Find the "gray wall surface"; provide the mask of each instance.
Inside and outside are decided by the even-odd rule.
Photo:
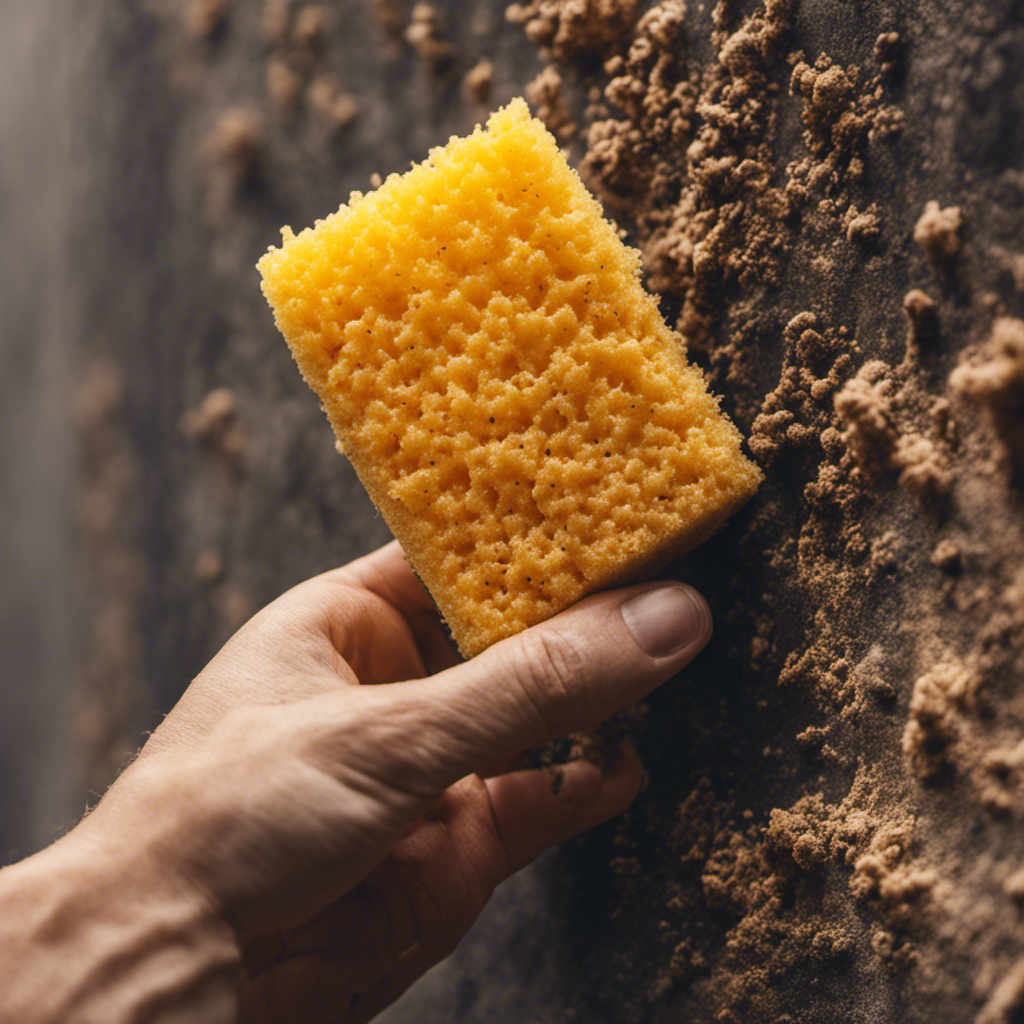
[[[48,844],[96,798],[201,667],[248,614],[300,580],[389,539],[274,329],[253,265],[284,224],[301,227],[480,120],[551,65],[564,80],[566,151],[645,255],[669,317],[699,313],[692,349],[767,472],[761,494],[728,528],[670,570],[708,593],[717,637],[692,670],[652,698],[637,738],[653,783],[627,818],[556,852],[508,883],[460,949],[379,1019],[390,1023],[547,1022],[1006,1022],[1024,1019],[1024,949],[1020,940],[1024,621],[1024,515],[1015,432],[1024,418],[1024,300],[1024,5],[1014,1],[689,3],[674,42],[629,50],[640,26],[548,54],[493,0],[437,3],[438,49],[403,41],[410,3],[323,2],[323,29],[296,40],[297,2],[278,35],[263,1],[7,0],[0,40],[0,410],[4,440],[0,471],[0,854],[8,862]],[[602,107],[601,90],[623,73],[647,90],[659,74],[687,114],[667,136],[642,112]],[[615,185],[586,126],[611,119],[633,132],[633,175]],[[961,211],[955,251],[946,259],[914,232],[928,200]],[[545,0],[528,32],[542,43],[587,5]],[[482,56],[494,62],[492,95],[483,104],[465,94],[463,78]],[[918,287],[937,305],[913,330],[904,296]],[[812,88],[830,66],[845,69],[851,92]],[[665,255],[669,228],[710,256]],[[744,157],[766,169],[752,184],[739,169]],[[960,363],[1002,376],[990,389]],[[711,180],[707,152],[722,156],[722,177]],[[762,15],[782,26],[768,45]],[[792,84],[801,59],[813,76]]]

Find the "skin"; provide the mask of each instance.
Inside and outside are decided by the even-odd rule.
[[[625,810],[641,789],[644,770],[628,746],[604,769],[584,760],[566,765],[558,788],[546,771],[523,769],[522,753],[549,739],[597,725],[683,668],[710,638],[711,616],[699,595],[680,584],[648,584],[592,596],[566,612],[460,664],[425,593],[394,544],[293,589],[254,617],[210,663],[95,810],[63,839],[34,857],[0,871],[0,1023],[7,1024],[115,1024],[140,1022],[337,1024],[368,1021],[457,945],[498,884],[552,846]]]

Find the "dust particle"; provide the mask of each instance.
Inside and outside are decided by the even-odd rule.
[[[963,221],[959,207],[941,208],[936,200],[929,200],[916,224],[913,233],[914,240],[925,252],[933,262],[940,264],[952,262],[960,251]]]
[[[207,165],[207,214],[213,223],[218,224],[223,221],[237,193],[254,175],[259,157],[265,145],[265,134],[262,119],[252,111],[235,107],[223,113],[207,136],[204,146],[204,155]]]
[[[285,59],[275,55],[269,58],[265,72],[266,88],[272,104],[280,113],[289,114],[296,110],[302,87],[302,80]]]
[[[490,101],[493,79],[493,64],[487,58],[481,58],[473,67],[468,70],[464,78],[463,85],[464,94],[469,101],[481,105],[485,105]]]
[[[300,9],[296,16],[292,31],[293,40],[297,46],[312,49],[323,43],[326,34],[328,17],[326,9],[321,4],[307,4]]]
[[[441,37],[439,15],[435,4],[420,2],[413,8],[411,21],[404,33],[405,40],[417,53],[435,74],[451,64],[455,54],[454,47]]]
[[[237,420],[236,404],[233,392],[226,388],[216,388],[207,394],[198,406],[185,412],[179,422],[180,431],[187,439],[203,445],[215,453],[228,465],[236,465],[242,457],[246,448],[246,436]]]
[[[188,35],[194,39],[201,40],[210,39],[223,29],[227,23],[230,10],[230,0],[191,0],[184,9],[184,26]]]
[[[328,73],[324,72],[315,76],[310,84],[307,95],[309,107],[329,131],[338,131],[352,122],[358,114],[358,105],[354,97],[342,90],[334,78]]]
[[[951,540],[943,539],[933,549],[930,559],[935,566],[947,572],[952,573],[958,571],[961,565],[961,552],[959,546]]]
[[[916,341],[933,332],[938,323],[937,310],[937,303],[921,289],[913,289],[906,293],[903,302],[903,309],[908,320],[912,339]]]
[[[978,357],[965,360],[950,375],[950,386],[957,392],[980,405],[993,428],[1017,476],[1024,474],[1024,321],[1010,317],[1000,317],[995,321],[989,341]]]
[[[216,583],[222,578],[224,571],[223,559],[219,551],[213,548],[208,548],[201,552],[197,558],[194,567],[194,573],[197,580],[205,586],[210,586]]]
[[[265,42],[271,45],[280,45],[285,41],[291,19],[291,12],[288,0],[265,0],[261,18],[261,32]]]
[[[394,39],[400,38],[406,25],[406,5],[405,0],[372,0],[372,11],[378,24],[388,36]]]
[[[548,64],[526,87],[526,95],[536,112],[537,117],[560,139],[568,139],[576,133],[577,125],[572,116],[562,91],[562,77],[554,65]]]
[[[902,53],[902,41],[898,32],[890,31],[879,35],[875,41],[874,50],[875,57],[883,71],[893,71],[899,63]]]
[[[909,715],[902,739],[903,749],[919,779],[923,781],[936,781],[952,771],[954,763],[953,748],[961,733],[961,720],[964,712],[974,707],[980,680],[973,670],[960,661],[948,660],[939,663],[918,678],[914,683]]]
[[[506,17],[509,22],[523,25],[528,38],[537,45],[549,48],[556,60],[565,61],[593,52],[606,53],[626,35],[633,24],[638,6],[638,0],[532,0],[526,3],[512,3],[506,10]]]

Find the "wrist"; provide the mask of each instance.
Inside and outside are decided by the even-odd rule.
[[[233,932],[196,893],[164,876],[143,850],[129,848],[114,858],[91,837],[76,832],[30,859],[0,871],[0,1024],[168,1024],[179,1021],[212,1024],[235,1021],[239,952]]]

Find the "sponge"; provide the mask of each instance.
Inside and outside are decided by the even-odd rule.
[[[297,235],[284,228],[282,245],[259,260],[265,294],[304,378],[318,395],[347,456],[467,657],[563,609],[591,592],[641,577],[704,540],[753,495],[762,474],[741,452],[741,435],[726,417],[640,282],[640,254],[626,247],[545,129],[516,99],[468,137],[454,138],[404,175],[392,175],[370,195],[352,194],[348,205]]]

